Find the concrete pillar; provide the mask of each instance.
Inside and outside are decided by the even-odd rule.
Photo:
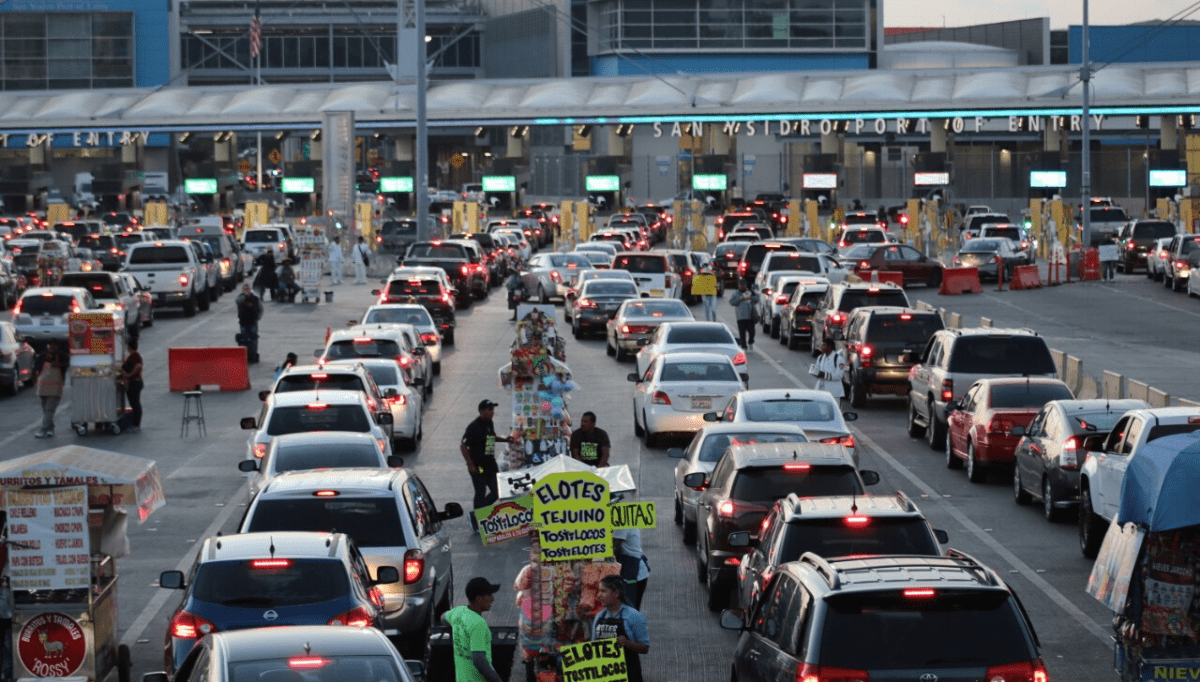
[[[1165,115],[1160,117],[1160,140],[1159,142],[1161,150],[1174,150],[1178,149],[1178,131],[1177,120],[1174,115]]]
[[[415,143],[413,136],[408,135],[404,135],[397,138],[394,143],[394,160],[403,161],[414,161],[414,156]]]
[[[120,147],[121,153],[121,161],[125,164],[137,164],[139,159],[137,143],[129,145],[123,145]],[[230,154],[236,154],[236,135],[230,143],[231,150]]]
[[[709,153],[713,155],[729,155],[734,148],[733,137],[725,132],[720,126],[709,124],[705,129],[706,135],[708,142]]]
[[[310,141],[310,151],[309,160],[314,161],[320,161],[324,159],[323,148],[323,140]]]
[[[841,154],[841,143],[842,139],[840,134],[835,131],[827,134],[822,133],[820,147],[820,153],[825,154]]]
[[[949,151],[949,147],[952,143],[951,133],[945,128],[943,120],[936,119],[930,122],[930,151],[933,153],[941,153]]]
[[[230,145],[226,142],[218,142],[214,141],[214,154],[213,158],[216,163],[228,163],[230,160]]]
[[[1043,132],[1043,151],[1050,152],[1058,152],[1062,149],[1063,140],[1066,136],[1066,132],[1061,129],[1055,129],[1052,125],[1047,125]]]
[[[46,148],[44,144],[40,144],[29,148],[29,161],[30,165],[39,166],[44,165],[47,159]]]
[[[512,136],[510,132],[506,132],[506,151],[505,156],[511,158],[524,157],[524,145],[526,138],[525,136],[518,138]]]

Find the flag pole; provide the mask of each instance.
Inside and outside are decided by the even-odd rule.
[[[258,37],[259,49],[255,51],[254,60],[254,79],[257,86],[262,86],[261,69],[262,38],[261,33],[260,2],[256,1],[254,22]],[[261,199],[263,191],[263,162],[262,129],[257,131],[256,177],[256,189]]]

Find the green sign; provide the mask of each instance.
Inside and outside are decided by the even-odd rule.
[[[413,178],[409,177],[379,177],[379,191],[384,193],[399,192],[412,192],[414,188]]]
[[[563,472],[549,475],[537,481],[532,493],[534,500],[534,526],[538,529],[542,561],[561,561],[592,558],[607,558],[612,556],[612,531],[609,510],[610,495],[607,482],[598,475],[587,472]]]
[[[656,528],[656,507],[654,502],[615,503],[611,508],[612,529]]]
[[[314,178],[308,177],[293,177],[291,178],[283,178],[281,188],[283,193],[311,193],[315,192],[315,182]]]
[[[516,181],[515,176],[483,176],[481,180],[483,192],[516,192]]]
[[[693,190],[719,191],[723,191],[727,189],[727,176],[719,174],[711,175],[693,175]]]
[[[199,178],[195,179],[184,179],[185,193],[190,194],[214,194],[218,193],[218,184],[216,179],[210,178]]]
[[[489,546],[528,535],[532,532],[533,512],[533,497],[527,495],[510,501],[501,502],[474,511],[478,525],[479,533],[484,546]]]
[[[627,680],[628,675],[624,648],[618,645],[616,639],[603,639],[564,646],[560,650],[562,661],[564,682],[617,682]]]
[[[585,189],[590,192],[596,191],[607,192],[614,192],[620,190],[620,180],[619,176],[611,175],[603,175],[599,176],[586,176],[585,183]]]

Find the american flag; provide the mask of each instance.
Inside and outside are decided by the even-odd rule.
[[[254,15],[251,22],[249,35],[250,49],[250,55],[252,59],[256,58],[260,55],[262,46],[262,37],[259,2],[256,2]]]

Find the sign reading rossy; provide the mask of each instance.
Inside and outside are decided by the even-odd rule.
[[[551,474],[539,480],[533,489],[534,507],[534,525],[539,534],[542,561],[558,561],[612,557],[612,523],[609,517],[610,494],[607,482],[598,475],[585,472],[566,472]]]

